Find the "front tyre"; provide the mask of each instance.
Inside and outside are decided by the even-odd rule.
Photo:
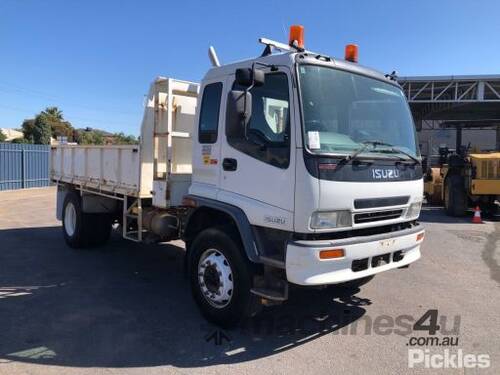
[[[218,228],[210,228],[201,232],[194,240],[190,247],[189,258],[189,274],[193,297],[207,320],[225,328],[234,327],[244,318],[252,314],[256,298],[250,292],[252,286],[253,266],[242,253],[240,239],[230,235]]]

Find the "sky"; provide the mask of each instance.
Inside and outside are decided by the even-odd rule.
[[[210,65],[207,53],[209,45],[214,46],[222,63],[258,56],[264,48],[256,42],[260,36],[284,42],[288,40],[288,26],[301,23],[305,28],[305,45],[307,49],[342,58],[345,44],[358,43],[360,63],[385,72],[397,71],[400,76],[423,75],[500,74],[500,1],[427,0],[415,1],[334,1],[269,1],[219,1],[59,0],[0,0],[0,127],[18,128],[24,119],[32,117],[47,106],[58,106],[74,127],[90,127],[115,132],[138,135],[142,116],[144,97],[152,80],[158,75],[199,82]]]

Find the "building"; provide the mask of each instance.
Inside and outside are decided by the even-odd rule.
[[[23,138],[23,133],[20,131],[14,129],[8,128],[0,128],[0,132],[4,134],[6,137],[6,141],[9,142],[15,139],[22,138]]]
[[[422,154],[428,157],[437,156],[439,147],[445,145],[452,149],[456,149],[458,145],[466,146],[470,143],[472,148],[479,150],[500,150],[500,75],[473,75],[469,76],[438,76],[416,77],[398,77],[398,81],[402,87],[410,105],[415,122],[420,129],[419,138]]]

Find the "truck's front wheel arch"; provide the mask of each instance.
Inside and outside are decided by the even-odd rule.
[[[224,212],[208,207],[200,207],[190,215],[183,233],[183,237],[186,244],[191,244],[197,234],[210,227],[217,226],[224,226],[237,231],[237,227],[236,224],[230,215]]]
[[[241,243],[241,247],[242,255],[246,256],[251,262],[259,263],[259,258],[253,233],[249,222],[246,216],[242,210],[233,206],[225,205],[221,207],[202,206],[195,209],[187,218],[182,233],[182,238],[186,244],[186,248],[188,255],[190,250],[190,246],[197,235],[205,229],[216,227],[223,227],[225,231],[233,237],[238,239]]]

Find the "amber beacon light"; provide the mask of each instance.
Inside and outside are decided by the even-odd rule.
[[[289,45],[300,49],[304,49],[304,27],[301,25],[292,25],[290,28],[289,41]]]
[[[355,44],[347,44],[345,48],[345,60],[355,63],[359,62],[358,61],[358,46]]]

